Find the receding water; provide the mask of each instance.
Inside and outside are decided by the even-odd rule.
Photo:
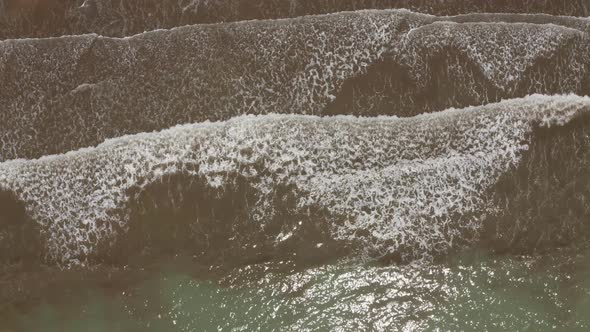
[[[148,278],[131,283],[122,276],[108,284],[90,281],[82,286],[65,287],[61,296],[43,296],[32,303],[4,307],[1,319],[7,323],[2,331],[213,331],[494,331],[587,331],[590,325],[590,244],[579,247],[562,248],[548,254],[529,256],[497,256],[481,252],[464,253],[439,264],[413,264],[405,266],[386,266],[355,261],[345,261],[299,270],[289,270],[287,262],[252,265],[234,270],[220,278],[205,280],[192,276],[185,259],[154,266]]]

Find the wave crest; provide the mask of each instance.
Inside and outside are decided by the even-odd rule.
[[[280,113],[317,115],[340,114],[409,116],[424,112],[440,111],[449,107],[463,107],[523,96],[533,93],[590,95],[588,20],[531,15],[468,15],[457,17],[438,17],[401,11],[366,11],[284,20],[196,26],[150,32],[124,39],[110,38],[93,35],[27,40],[11,40],[0,42],[0,75],[4,78],[5,88],[0,91],[0,103],[4,108],[0,115],[0,160],[31,158],[60,153],[98,144],[108,138],[158,130],[185,123],[225,120],[237,115]],[[489,23],[472,23],[487,19]]]
[[[29,161],[11,161],[0,164],[0,180],[24,202],[31,217],[40,224],[48,240],[48,258],[63,264],[91,261],[102,253],[104,243],[111,243],[129,229],[131,220],[159,219],[160,213],[176,213],[173,207],[179,201],[181,216],[202,216],[207,224],[221,222],[213,228],[228,239],[237,234],[233,228],[231,235],[224,233],[232,225],[245,236],[241,244],[258,238],[270,251],[277,249],[269,244],[294,223],[304,223],[303,230],[317,229],[317,220],[323,221],[318,236],[336,248],[354,248],[356,253],[373,256],[396,255],[399,261],[428,258],[476,241],[487,214],[495,212],[491,192],[503,175],[518,167],[531,143],[535,126],[560,126],[571,122],[590,111],[590,99],[576,96],[549,97],[538,95],[484,106],[404,118],[359,118],[342,116],[327,118],[290,115],[276,115],[239,117],[225,122],[185,125],[158,133],[142,134],[113,139],[95,148]],[[243,215],[230,215],[216,219],[212,215],[223,215],[222,205],[233,201]],[[191,204],[200,200],[217,207],[212,211],[194,210]],[[286,251],[311,247],[302,236],[303,241]],[[163,197],[164,206],[161,211],[155,202]],[[264,229],[275,229],[266,235]]]
[[[582,16],[590,16],[590,9],[586,0],[529,0],[516,2],[512,1],[448,0],[443,2],[436,0],[341,0],[337,1],[321,0],[259,0],[255,2],[247,0],[128,0],[122,3],[111,0],[88,0],[82,3],[64,0],[42,1],[29,1],[1,0],[0,7],[6,13],[0,17],[0,39],[13,38],[58,36],[65,34],[78,34],[91,32],[107,36],[122,36],[135,34],[154,29],[194,24],[238,21],[256,19],[271,19],[367,9],[407,8],[415,11],[438,15],[452,15],[481,12],[524,13],[545,13],[555,15]]]

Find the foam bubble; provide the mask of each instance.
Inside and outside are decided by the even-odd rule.
[[[27,211],[43,228],[49,239],[48,258],[66,264],[84,259],[96,250],[97,241],[114,234],[117,227],[125,229],[128,216],[125,208],[129,201],[128,188],[153,183],[166,175],[181,172],[204,178],[211,187],[222,186],[233,173],[250,178],[260,201],[251,211],[251,221],[262,228],[272,211],[273,187],[279,184],[295,185],[301,194],[297,199],[297,207],[303,211],[313,205],[322,206],[343,221],[330,225],[334,238],[350,240],[373,252],[382,253],[400,252],[408,259],[424,257],[445,251],[458,243],[469,241],[470,231],[480,227],[481,216],[486,210],[486,190],[505,172],[516,165],[529,144],[527,140],[534,125],[558,125],[569,121],[581,113],[590,111],[590,98],[570,95],[552,97],[537,95],[490,105],[405,118],[360,118],[345,116],[324,118],[296,115],[244,116],[221,122],[185,125],[155,133],[147,133],[111,139],[97,147],[39,159],[10,161],[0,164],[0,182],[4,188],[12,191],[25,203]]]
[[[437,17],[400,10],[374,10],[280,20],[252,21],[229,24],[189,26],[149,32],[127,38],[110,38],[91,35],[0,42],[0,76],[4,77],[4,89],[0,90],[0,103],[4,108],[0,115],[0,160],[40,157],[98,144],[106,139],[123,135],[164,129],[178,124],[222,120],[238,115],[280,113],[323,115],[327,114],[392,115],[402,116],[498,101],[534,93],[565,93],[588,94],[588,42],[586,26],[574,19],[492,14],[483,16]],[[340,106],[343,99],[354,95],[353,102],[365,97],[345,89],[344,85],[366,74],[376,76],[376,89],[385,93],[385,103],[369,92],[367,97],[369,106],[353,104],[352,111]],[[372,71],[373,66],[390,61],[398,70],[383,76],[379,67]],[[464,23],[480,20],[501,21],[490,23]]]

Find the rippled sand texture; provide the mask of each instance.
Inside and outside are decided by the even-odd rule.
[[[54,0],[50,1],[36,0],[1,0],[0,5],[0,39],[13,38],[58,36],[72,34],[96,33],[107,36],[126,36],[160,28],[168,28],[191,24],[225,22],[256,19],[272,19],[366,9],[380,9],[403,8],[436,15],[454,15],[464,13],[484,12],[527,13],[545,13],[555,15],[578,16],[590,16],[590,4],[585,0],[533,0],[511,1],[483,0],[343,0],[336,1],[326,0],[137,0]]]
[[[185,123],[222,120],[241,115],[279,113],[321,115],[351,114],[367,116],[384,115],[411,116],[421,113],[488,103],[535,93],[588,95],[590,88],[588,66],[590,62],[589,19],[530,15],[475,14],[453,17],[437,17],[400,10],[354,12],[292,19],[189,26],[167,30],[159,30],[121,39],[89,35],[42,39],[7,40],[0,42],[0,73],[5,87],[0,92],[0,160],[38,157],[95,145],[106,139],[128,134],[158,130]]]

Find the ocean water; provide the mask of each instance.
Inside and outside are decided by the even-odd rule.
[[[587,1],[529,0],[513,3],[467,0],[376,1],[272,0],[254,4],[239,0],[199,1],[29,1],[0,0],[0,332],[66,331],[590,331],[590,93],[590,5]]]
[[[588,306],[590,299],[590,252],[587,246],[564,248],[546,255],[499,256],[479,251],[460,253],[441,264],[395,266],[348,260],[300,269],[286,262],[273,264],[263,263],[235,269],[219,279],[202,280],[187,265],[187,259],[179,258],[150,267],[149,277],[142,277],[132,282],[114,279],[108,284],[90,280],[82,284],[61,286],[61,291],[53,290],[25,308],[16,306],[2,315],[5,331],[228,331],[348,331],[353,330],[376,331],[505,331],[586,331],[589,327]]]

